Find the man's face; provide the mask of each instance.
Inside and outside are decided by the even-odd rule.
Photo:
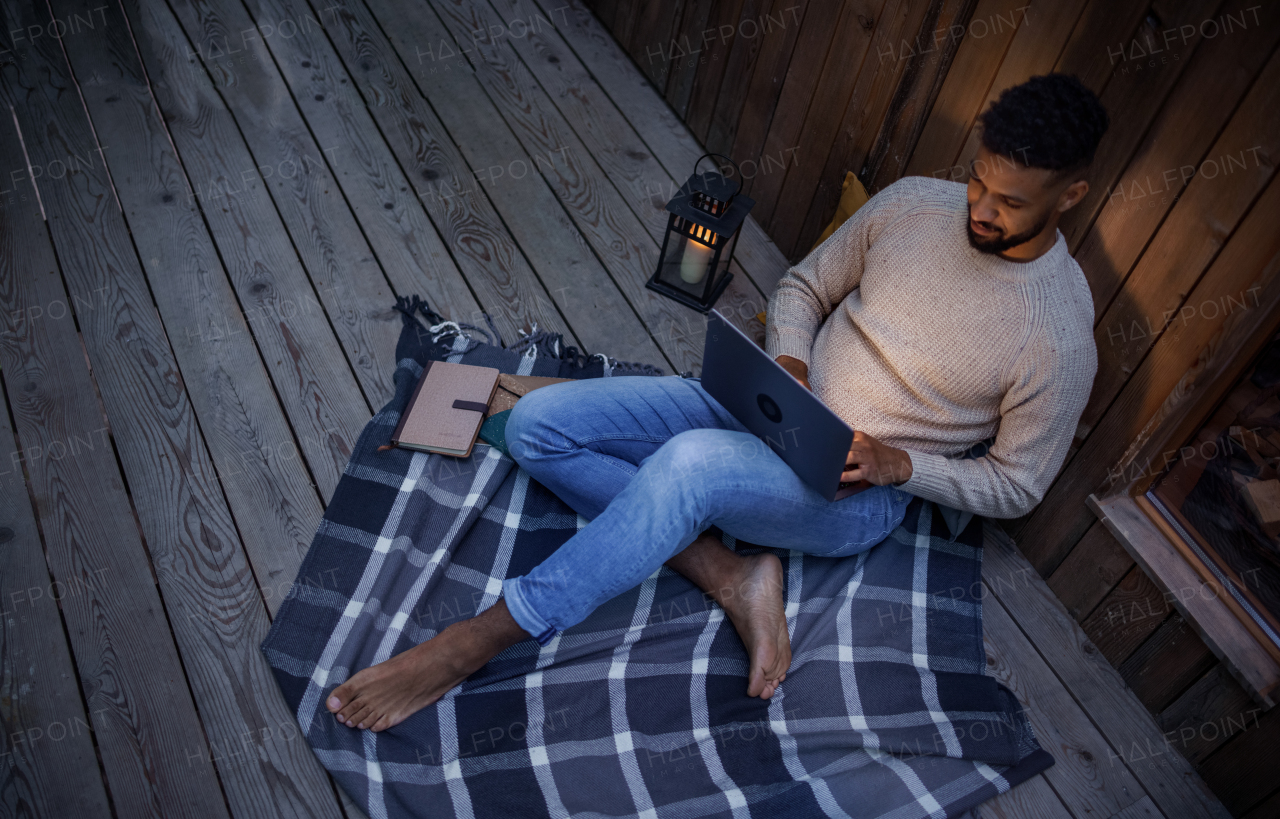
[[[971,161],[967,195],[969,209],[968,238],[974,248],[987,253],[1000,253],[1023,244],[1040,235],[1052,223],[1055,230],[1058,215],[1076,204],[1087,190],[1087,183],[1066,178],[1058,180],[1051,170],[1027,167],[1014,159],[992,153],[984,147],[979,148],[977,156]]]

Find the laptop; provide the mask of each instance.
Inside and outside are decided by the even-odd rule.
[[[830,502],[861,490],[841,485],[841,477],[855,431],[716,309],[709,312],[701,381],[702,387],[750,431],[765,441],[802,480]]]

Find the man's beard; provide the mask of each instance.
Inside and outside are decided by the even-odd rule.
[[[1031,240],[1041,233],[1048,223],[1051,213],[1046,213],[1038,223],[1028,230],[1011,236],[1000,234],[988,238],[984,238],[976,234],[973,230],[971,218],[966,220],[966,230],[969,242],[973,248],[981,252],[991,254],[998,254]]]

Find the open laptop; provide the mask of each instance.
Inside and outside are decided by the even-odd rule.
[[[702,387],[748,429],[766,442],[801,479],[829,501],[854,493],[856,488],[842,487],[840,479],[853,438],[854,430],[740,330],[715,309],[709,313],[701,380]]]

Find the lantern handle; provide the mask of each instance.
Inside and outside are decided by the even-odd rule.
[[[709,152],[700,157],[695,164],[694,175],[698,175],[698,168],[703,160],[709,157],[719,157],[724,159],[734,167],[737,175],[735,181],[737,185],[737,189],[733,195],[734,196],[741,192],[742,184],[742,176],[740,168],[731,158],[722,154]]]

